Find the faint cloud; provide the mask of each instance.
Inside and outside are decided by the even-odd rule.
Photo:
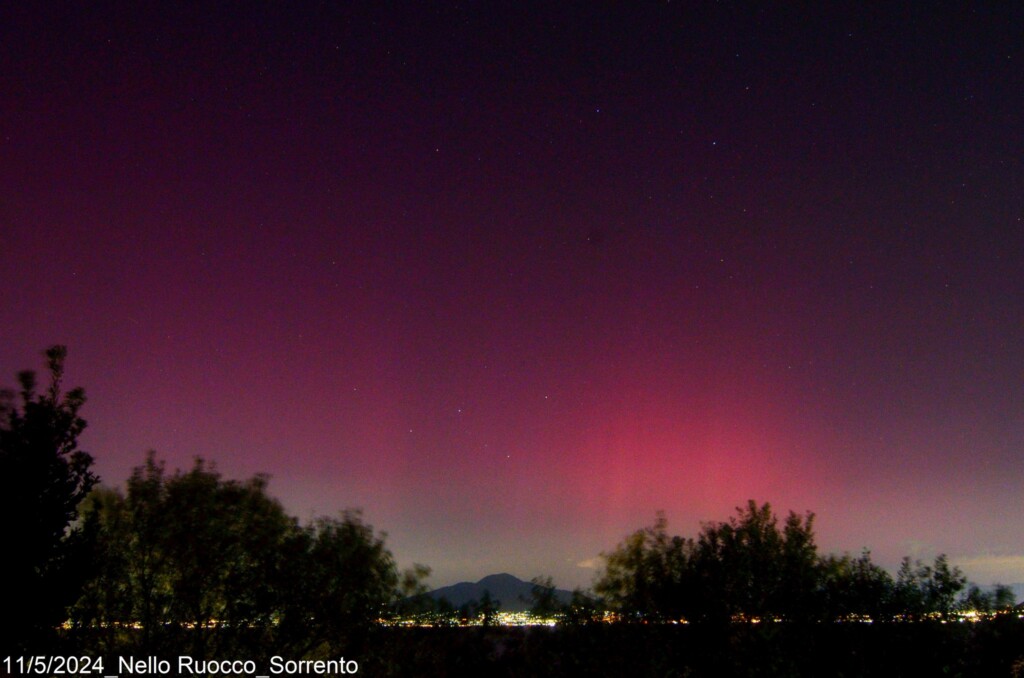
[[[597,569],[603,565],[603,559],[599,556],[580,561],[581,562],[577,563],[577,567],[588,569]]]
[[[977,556],[954,559],[953,563],[962,569],[969,578],[983,584],[994,583],[1007,583],[1024,582],[1024,555],[981,555]]]

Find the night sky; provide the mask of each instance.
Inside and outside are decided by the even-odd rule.
[[[671,532],[695,535],[702,521],[724,520],[751,497],[785,511],[814,511],[822,551],[870,550],[890,569],[905,555],[929,559],[944,551],[977,583],[1024,582],[1024,11],[1022,3],[807,3],[826,7],[721,3],[235,3],[7,3],[0,6],[0,384],[13,388],[18,369],[43,369],[42,350],[55,342],[69,345],[67,384],[87,389],[85,447],[106,484],[119,486],[152,448],[175,469],[203,455],[230,478],[268,472],[271,490],[300,519],[360,506],[402,564],[428,563],[435,586],[506,570],[522,578],[551,574],[559,586],[590,585],[595,557],[665,510]]]

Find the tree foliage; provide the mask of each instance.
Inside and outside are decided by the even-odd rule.
[[[1000,584],[994,585],[989,592],[983,591],[976,585],[970,584],[958,604],[959,609],[966,611],[973,611],[986,613],[997,612],[1004,612],[1012,610],[1016,603],[1014,592],[1010,587]]]
[[[479,600],[478,609],[484,627],[489,627],[494,624],[497,613],[500,609],[501,601],[493,598],[489,590],[485,589]]]
[[[911,619],[919,619],[929,615],[947,618],[956,606],[957,596],[966,586],[966,578],[958,568],[950,565],[945,554],[940,554],[930,566],[906,557],[902,561],[893,587],[894,611],[899,614]]]
[[[557,597],[556,589],[553,580],[550,576],[536,576],[531,581],[531,613],[539,617],[550,617],[561,612],[562,606]]]
[[[780,620],[798,622],[859,618],[878,620],[948,617],[957,607],[957,596],[967,583],[963,573],[940,554],[930,566],[905,559],[895,578],[873,563],[867,550],[856,558],[818,555],[813,528],[814,514],[789,513],[782,524],[769,505],[751,501],[726,522],[704,524],[696,540],[668,535],[665,517],[660,513],[654,525],[630,534],[613,552],[604,555],[606,567],[594,586],[606,603],[628,620],[684,619],[696,622],[726,623],[738,619]]]
[[[747,506],[738,508],[735,516],[723,523],[712,523],[704,526],[697,541],[694,561],[695,579],[702,585],[698,605],[691,610],[692,618],[713,621],[724,621],[738,616],[804,620],[814,615],[813,595],[815,588],[817,556],[813,530],[813,513],[801,517],[791,511],[780,530],[777,518],[768,503],[760,505],[751,500]]]
[[[0,638],[7,649],[40,649],[54,639],[53,629],[67,618],[67,607],[77,597],[82,581],[86,551],[85,533],[77,522],[79,504],[98,480],[91,470],[93,457],[78,448],[78,439],[87,424],[78,413],[85,402],[84,390],[77,388],[62,392],[66,347],[56,345],[45,352],[51,383],[39,394],[34,371],[19,373],[20,393],[4,391],[0,397],[0,529],[5,538],[4,612]]]
[[[664,619],[681,616],[688,606],[687,596],[695,554],[694,542],[678,537],[670,537],[667,533],[667,519],[660,512],[654,525],[634,532],[614,551],[604,555],[606,566],[604,574],[594,588],[612,607],[637,618]]]
[[[872,618],[881,620],[895,615],[894,580],[890,574],[871,560],[870,551],[864,550],[856,559],[847,554],[841,556],[827,555],[820,560],[820,585],[823,611],[831,612],[836,618],[843,619]]]
[[[98,635],[99,649],[219,657],[241,652],[257,659],[273,643],[276,652],[287,650],[295,656],[328,656],[383,615],[405,587],[413,586],[426,574],[422,568],[400,576],[383,539],[354,510],[301,527],[266,491],[267,479],[260,475],[243,482],[222,479],[217,470],[199,458],[190,470],[169,475],[152,454],[130,477],[125,493],[103,489],[92,494],[86,518],[97,534],[94,559],[100,564],[74,611],[79,631]]]

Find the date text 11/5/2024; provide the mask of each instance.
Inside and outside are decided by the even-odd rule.
[[[105,665],[104,657],[40,656],[5,657],[0,664],[7,675],[74,676],[168,676],[211,675],[260,677],[261,672],[265,675],[297,675],[312,676],[328,674],[348,675],[358,673],[359,667],[357,661],[343,658],[322,660],[292,660],[277,656],[271,657],[266,671],[262,671],[253,660],[199,660],[189,656],[180,656],[173,661],[152,656],[143,658],[127,657],[118,657],[115,665]],[[115,669],[112,674],[105,672],[107,668]]]

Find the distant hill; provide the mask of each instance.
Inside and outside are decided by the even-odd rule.
[[[433,590],[424,595],[436,600],[446,599],[456,608],[470,602],[479,601],[485,591],[489,591],[491,598],[500,602],[500,609],[508,612],[527,611],[532,607],[532,584],[507,573],[488,575],[477,582],[463,582]],[[571,591],[555,589],[555,597],[561,602],[566,603],[570,601],[572,596]]]

